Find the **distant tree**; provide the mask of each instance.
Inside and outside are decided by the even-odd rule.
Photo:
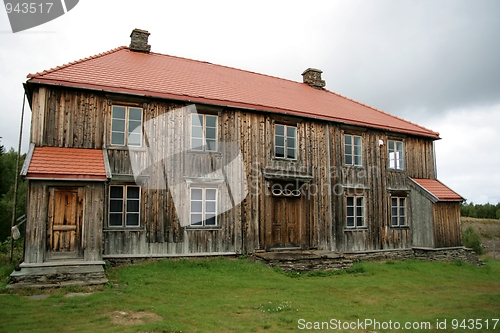
[[[12,209],[14,201],[14,187],[16,168],[17,153],[11,148],[9,151],[0,155],[0,242],[6,239],[10,234],[10,230],[12,218]],[[16,209],[16,218],[25,214],[26,196],[26,182],[20,178],[19,179],[18,195]],[[20,164],[24,163],[25,155],[21,155]]]

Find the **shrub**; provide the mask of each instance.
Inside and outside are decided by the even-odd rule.
[[[484,254],[484,250],[483,249],[480,235],[470,226],[464,231],[463,236],[463,243],[465,247],[473,249],[478,255]]]

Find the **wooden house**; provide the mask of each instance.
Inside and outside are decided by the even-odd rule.
[[[69,267],[101,283],[103,260],[185,256],[230,255],[288,249],[312,249],[347,252],[425,247],[453,247],[462,245],[458,204],[464,199],[436,179],[434,141],[440,138],[438,133],[327,90],[319,70],[310,68],[302,73],[302,83],[199,61],[150,52],[147,31],[135,29],[130,45],[29,76],[24,86],[32,112],[31,145],[22,173],[28,182],[25,258],[20,272],[13,272],[15,282],[43,279],[36,273],[50,271],[54,281]]]

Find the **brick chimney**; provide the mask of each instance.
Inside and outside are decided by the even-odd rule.
[[[151,47],[148,43],[148,38],[150,34],[148,31],[138,29],[134,29],[131,34],[130,36],[131,38],[131,42],[129,48],[132,51],[147,53],[149,53]]]
[[[325,81],[321,79],[321,75],[322,71],[318,69],[311,68],[307,68],[302,74],[303,78],[303,83],[306,83],[312,87],[316,89],[321,89],[326,86],[326,82]]]

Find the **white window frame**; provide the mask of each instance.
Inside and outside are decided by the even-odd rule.
[[[190,148],[192,151],[203,152],[218,152],[218,137],[219,133],[218,126],[218,122],[219,118],[218,115],[209,114],[205,114],[191,113],[190,136]],[[207,143],[207,128],[214,128],[215,130],[215,138],[211,138],[208,140],[215,140],[215,149],[209,149],[209,145]],[[206,117],[211,117],[215,118],[215,127],[210,127],[206,126]],[[195,137],[193,132],[193,127],[201,127],[202,131],[202,137]],[[195,124],[194,117],[202,117],[204,123],[200,124]],[[193,146],[193,140],[201,140],[202,144],[201,146]]]
[[[391,214],[391,227],[404,227],[408,226],[407,217],[407,197],[401,196],[391,196],[391,204],[390,202],[391,208],[390,210]],[[393,203],[396,202],[396,204]],[[396,223],[393,222],[396,221]]]
[[[143,108],[134,106],[114,105],[113,104],[111,112],[111,117],[110,146],[123,146],[138,147],[142,147],[142,142],[143,112]],[[138,121],[136,120],[130,120],[130,109],[135,109],[140,110],[141,117],[140,120],[140,125],[131,132],[129,132],[129,125],[131,121]],[[114,112],[115,108],[123,108],[125,111],[125,119],[119,118],[114,118]],[[124,131],[117,130],[113,125],[115,120],[124,120]],[[113,133],[118,133],[123,134],[124,137],[123,142],[117,143],[113,141]],[[129,144],[129,135],[132,133],[134,136],[139,135],[139,144]]]
[[[345,213],[346,218],[345,220],[346,224],[346,228],[351,229],[366,228],[365,209],[365,196],[346,195],[345,200],[345,208],[346,206]],[[351,205],[348,204],[350,197],[353,201],[353,204]],[[352,215],[349,214],[349,208],[352,208]],[[349,225],[349,219],[352,219],[352,225]],[[359,219],[362,222],[359,225]],[[358,202],[361,201],[361,204]],[[360,213],[359,208],[361,211]]]
[[[344,164],[347,165],[358,166],[362,166],[362,137],[357,135],[348,134],[344,134]],[[347,136],[351,138],[351,143],[347,144],[346,140]],[[359,154],[355,154],[355,147],[359,147]],[[349,164],[347,161],[347,156],[350,156],[351,161]],[[359,145],[356,145],[356,139],[359,139]],[[360,158],[359,159],[358,163],[356,163],[357,158]]]
[[[125,185],[113,184],[108,186],[108,227],[113,228],[133,228],[140,227],[141,215],[141,190],[140,186],[134,185]],[[111,212],[111,201],[118,198],[111,198],[111,187],[120,187],[123,189],[121,198],[122,204],[122,210],[120,214],[122,214],[122,221],[121,225],[111,225],[111,214],[116,214],[119,212]],[[128,201],[138,201],[138,212],[128,212],[127,207]],[[138,216],[136,225],[127,225],[127,214],[137,214]],[[128,199],[128,188],[137,188],[140,197]]]
[[[195,186],[189,188],[189,203],[190,201],[189,210],[189,215],[190,227],[202,227],[213,228],[219,226],[218,222],[218,188],[214,187],[199,187]],[[193,200],[193,190],[202,190],[202,200]],[[201,202],[202,208],[201,212],[193,212],[193,202]],[[193,215],[200,215],[199,213],[202,215],[201,224],[194,224],[193,219]],[[215,199],[208,199],[206,194],[207,190],[211,190],[215,191]],[[207,214],[214,214],[214,224],[207,224]],[[207,212],[207,203],[215,203],[215,211]]]
[[[297,160],[298,152],[297,146],[298,142],[298,130],[297,126],[286,125],[282,124],[275,124],[274,127],[274,158],[278,159],[291,160]],[[292,137],[288,137],[288,128],[293,128],[295,131],[295,136],[294,138],[295,142],[293,147],[288,147],[288,139]],[[284,138],[284,142],[283,146],[278,146],[276,142],[276,137],[278,136],[282,137]],[[284,153],[284,157],[278,157],[277,154],[277,147],[283,148]],[[276,131],[278,126],[280,126],[284,128],[284,134],[282,135],[277,135]],[[289,148],[294,150],[295,154],[296,155],[292,158],[288,157],[288,152]]]
[[[402,141],[392,140],[388,140],[388,167],[391,169],[400,170],[404,170],[405,165],[404,161],[405,157],[404,150],[404,142]]]

